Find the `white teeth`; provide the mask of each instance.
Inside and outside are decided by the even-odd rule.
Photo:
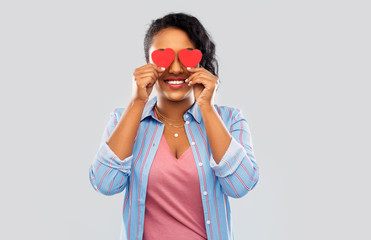
[[[184,83],[183,79],[182,81],[174,80],[170,80],[172,81],[167,81],[167,83],[172,84],[180,84]]]

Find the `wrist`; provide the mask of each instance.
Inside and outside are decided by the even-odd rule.
[[[140,105],[145,106],[148,101],[147,99],[147,101],[137,98],[133,98],[131,101],[133,105]]]
[[[198,103],[198,105],[201,111],[206,110],[206,111],[209,110],[213,110],[214,108],[214,106],[210,103]]]

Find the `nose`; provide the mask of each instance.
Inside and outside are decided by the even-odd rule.
[[[184,72],[184,68],[183,65],[180,61],[176,53],[174,60],[169,67],[169,73],[175,74],[174,75],[183,73]]]

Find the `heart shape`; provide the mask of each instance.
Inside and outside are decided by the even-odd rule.
[[[171,48],[167,48],[163,50],[161,50],[159,49],[152,52],[151,56],[154,63],[159,66],[161,67],[168,68],[173,61],[175,56],[175,53],[173,49]]]
[[[196,49],[190,50],[186,48],[179,51],[178,54],[180,60],[183,64],[184,66],[189,67],[194,67],[198,65],[202,58],[202,53],[200,50]]]

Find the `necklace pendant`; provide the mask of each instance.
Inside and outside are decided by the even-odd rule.
[[[178,133],[175,133],[174,136],[177,137],[178,137]]]

